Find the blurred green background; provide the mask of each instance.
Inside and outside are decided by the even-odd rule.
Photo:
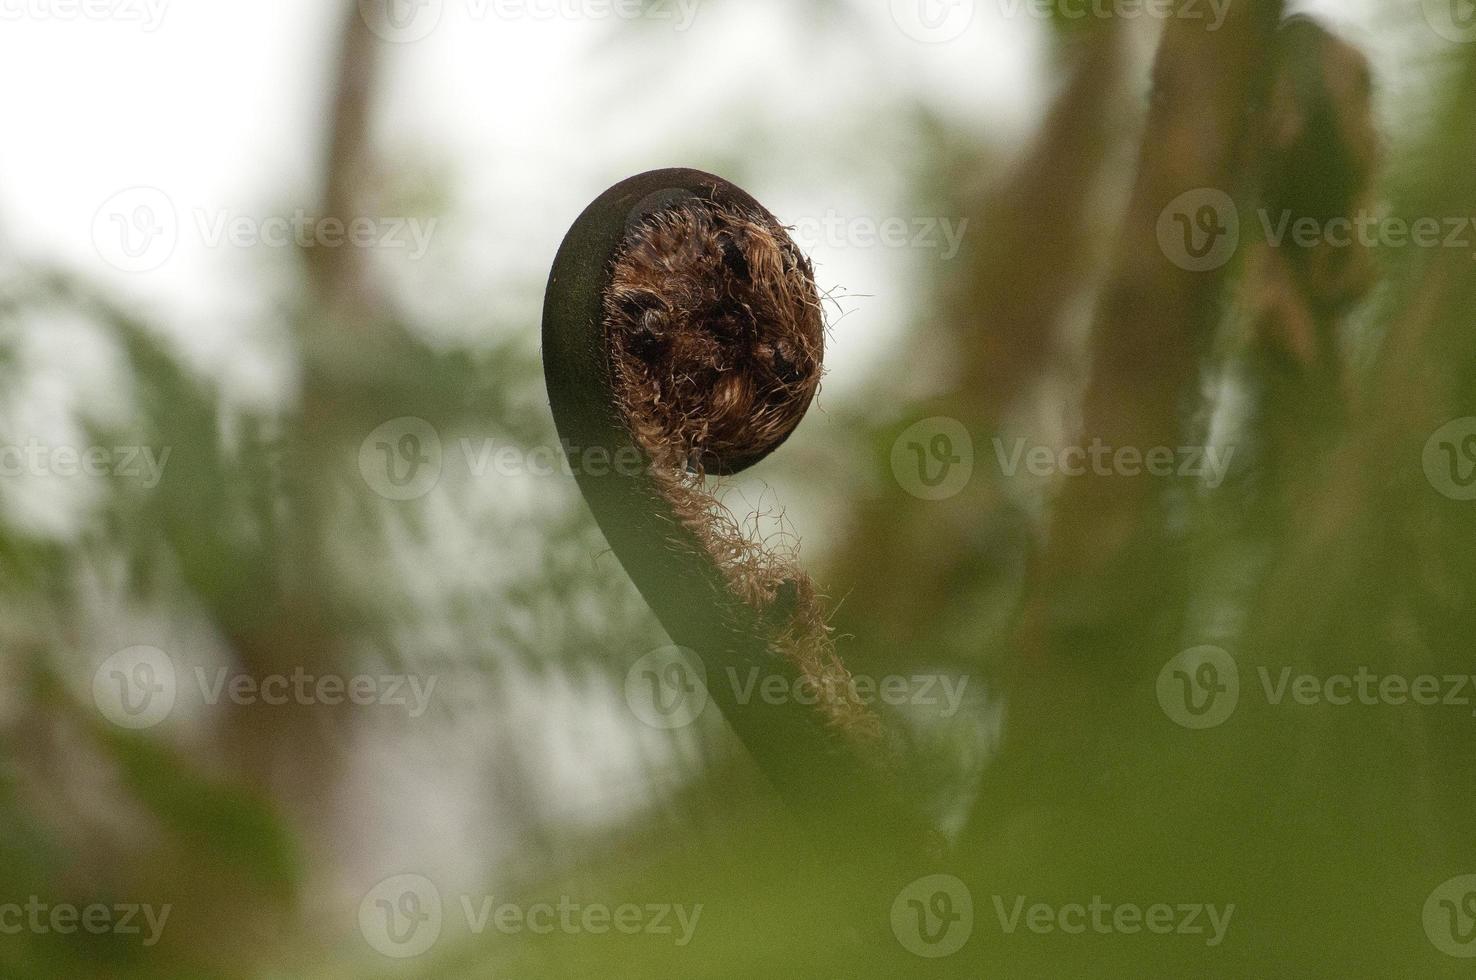
[[[19,6],[0,48],[11,99],[0,217],[0,977],[1459,977],[1476,957],[1476,657],[1476,338],[1471,319],[1476,248],[1476,27],[1459,1],[1352,6],[1312,24],[1265,0],[1173,4],[1174,17],[1071,4],[772,2],[536,7],[446,3],[151,7],[119,1],[96,19]],[[562,471],[538,357],[540,303],[552,252],[583,205],[624,175],[673,164],[719,172],[765,201],[815,259],[830,326],[827,383],[793,440],[718,492],[757,537],[799,543],[801,561],[830,598],[839,653],[856,677],[903,684],[881,711],[900,756],[899,786],[948,846],[901,877],[843,808],[820,837],[785,810],[711,705],[688,725],[655,725],[631,686],[642,658],[668,643]],[[1093,445],[1174,451],[1171,475],[1116,461],[1078,476],[1061,451]],[[369,220],[364,247],[298,239],[297,212],[319,236],[326,218]],[[1335,221],[1363,219],[1370,237],[1338,243]],[[1306,244],[1276,234],[1282,220],[1311,222]],[[1183,460],[1224,460],[1224,472],[1181,472]],[[1162,906],[1174,932],[1138,926]]]

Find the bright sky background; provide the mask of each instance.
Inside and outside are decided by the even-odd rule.
[[[670,20],[652,20],[636,52],[604,44],[616,23],[612,17],[498,17],[496,11],[607,10],[604,0],[423,0],[412,26],[427,37],[391,46],[379,136],[384,146],[451,174],[457,215],[434,230],[425,281],[454,287],[422,289],[429,313],[473,307],[529,316],[559,238],[581,206],[615,179],[643,169],[745,153],[744,132],[770,133],[761,158],[745,160],[751,191],[785,219],[834,213],[846,218],[923,217],[898,198],[913,160],[885,120],[891,107],[912,96],[1006,148],[1019,140],[1043,107],[1044,25],[1016,0],[903,0],[841,4],[853,28],[820,31],[811,5],[763,0],[667,0]],[[343,5],[295,0],[88,0],[109,16],[77,17],[73,0],[0,0],[0,128],[0,234],[24,257],[50,260],[94,274],[164,314],[194,355],[229,375],[240,335],[258,308],[259,255],[202,241],[195,214],[264,217],[313,206],[332,42]],[[847,369],[878,355],[901,328],[914,259],[906,250],[818,242],[811,247],[823,284],[860,294],[829,352],[832,384],[864,373]],[[162,190],[180,213],[179,245],[160,269],[123,273],[101,261],[93,240],[98,210],[118,192],[137,185]],[[1366,41],[1376,40],[1365,0],[1316,2]],[[918,16],[934,8],[942,28],[931,35]]]

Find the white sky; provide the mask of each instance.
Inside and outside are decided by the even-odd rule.
[[[922,44],[900,32],[883,3],[854,8],[855,34],[818,32],[795,3],[700,1],[688,31],[651,21],[636,51],[601,44],[618,24],[610,17],[501,19],[481,0],[425,0],[441,4],[439,24],[424,40],[392,45],[383,86],[381,140],[388,149],[450,172],[458,208],[435,231],[420,297],[430,314],[487,309],[534,321],[548,265],[564,231],[583,205],[616,179],[643,169],[742,157],[748,149],[738,125],[777,137],[744,165],[757,177],[747,188],[783,217],[828,214],[875,220],[911,212],[895,199],[910,165],[908,147],[867,145],[865,138],[896,139],[878,125],[907,94],[918,93],[958,120],[1007,139],[1024,130],[1037,106],[1027,84],[1043,52],[1038,21],[1019,18],[990,27],[983,13],[951,44]],[[87,272],[162,313],[195,355],[226,373],[260,301],[260,254],[203,241],[199,224],[225,213],[259,220],[313,205],[329,64],[342,4],[278,0],[94,0],[107,18],[77,16],[70,0],[0,0],[0,128],[0,233],[23,257],[53,261]],[[864,356],[899,328],[910,259],[905,249],[821,246],[812,250],[825,283],[868,295],[832,349],[832,369]],[[162,190],[178,215],[178,244],[158,268],[124,273],[102,261],[93,234],[116,234],[99,208],[126,188]],[[556,0],[598,12],[602,0]],[[545,11],[555,0],[515,0]]]
[[[607,0],[420,0],[413,27],[433,26],[423,39],[392,45],[383,88],[382,145],[451,174],[458,208],[435,231],[421,275],[427,315],[485,309],[536,320],[536,303],[557,242],[581,206],[614,180],[645,168],[741,158],[750,190],[786,220],[835,214],[852,221],[924,217],[903,198],[913,160],[894,125],[895,107],[912,97],[1007,148],[1025,134],[1041,107],[1044,31],[1027,0],[893,0],[838,3],[854,27],[821,31],[812,5],[765,0],[666,0],[665,16],[643,24],[646,43],[633,49],[601,44],[616,25]],[[260,250],[210,246],[199,224],[226,214],[259,220],[312,205],[334,31],[346,4],[287,0],[0,0],[0,160],[0,236],[26,257],[56,261],[94,274],[165,314],[194,352],[223,370],[260,301]],[[919,257],[914,250],[822,242],[810,246],[824,285],[861,295],[833,339],[829,359],[833,384],[867,373],[848,369],[883,352],[902,326]],[[102,261],[93,241],[100,210],[118,192],[138,185],[163,191],[179,215],[178,246],[156,270],[122,273]],[[1367,0],[1313,2],[1367,42],[1376,40]],[[921,14],[937,13],[946,43],[925,43]],[[747,142],[754,132],[768,136],[757,150]]]

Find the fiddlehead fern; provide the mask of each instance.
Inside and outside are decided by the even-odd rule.
[[[811,267],[775,217],[745,192],[712,174],[680,169],[639,174],[610,188],[580,215],[557,253],[546,295],[543,328],[545,372],[553,412],[564,447],[586,458],[595,448],[614,463],[608,470],[575,467],[581,489],[613,550],[674,642],[698,652],[707,671],[710,695],[783,797],[794,807],[813,812],[839,806],[879,823],[875,829],[896,841],[899,833],[924,837],[921,824],[908,814],[886,772],[889,758],[878,719],[859,700],[835,652],[815,586],[789,557],[746,538],[735,519],[704,488],[705,475],[737,473],[774,451],[798,425],[818,388],[823,359],[823,320]],[[783,676],[789,684],[808,685],[815,698],[744,699],[730,679],[754,673]]]

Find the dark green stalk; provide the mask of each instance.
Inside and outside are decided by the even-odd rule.
[[[831,726],[810,707],[787,697],[780,703],[738,698],[730,673],[798,680],[798,669],[771,648],[786,618],[782,611],[758,611],[737,597],[695,534],[681,522],[651,474],[650,461],[628,431],[613,384],[611,356],[604,336],[602,298],[610,282],[612,260],[629,229],[654,211],[694,198],[767,216],[768,212],[746,193],[721,178],[695,170],[669,169],[634,176],[607,190],[578,217],[557,254],[546,293],[543,324],[543,356],[551,409],[566,451],[605,450],[613,460],[640,458],[642,467],[616,466],[597,475],[575,466],[580,489],[613,550],[674,643],[697,652],[706,669],[710,696],[787,805],[814,821],[832,822],[836,813],[871,824],[869,834],[908,851],[907,839],[921,846],[928,837],[921,821],[907,810],[886,771],[885,749],[879,745],[868,751]],[[723,466],[734,473],[758,461],[762,453]]]

